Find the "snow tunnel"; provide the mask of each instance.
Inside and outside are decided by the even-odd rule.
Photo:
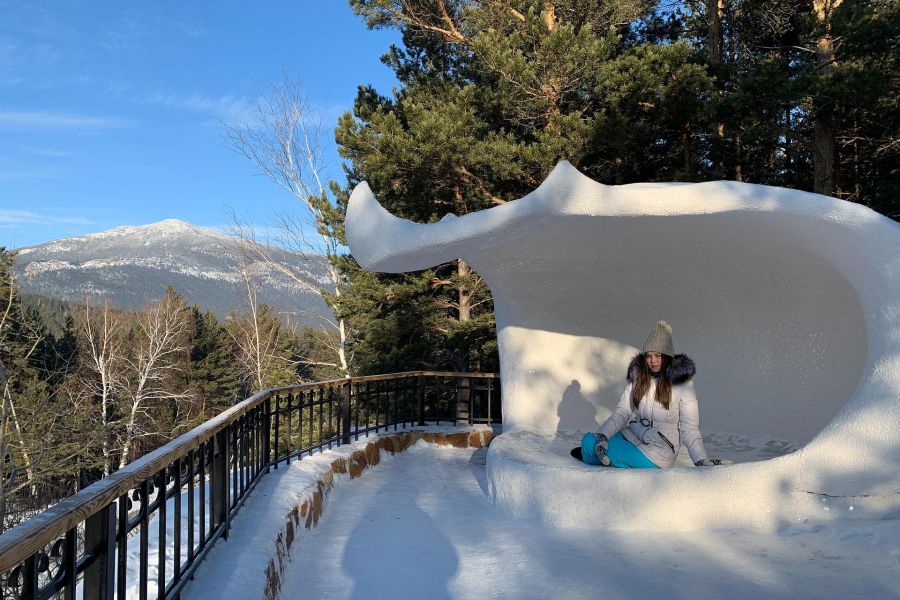
[[[365,269],[393,272],[421,269],[462,257],[484,277],[494,296],[502,377],[503,431],[488,452],[489,484],[493,500],[515,514],[536,517],[555,525],[621,529],[723,527],[772,528],[789,521],[843,515],[877,517],[900,508],[900,226],[863,206],[800,191],[732,182],[606,186],[593,181],[564,160],[530,195],[502,206],[424,226],[396,218],[382,208],[364,182],[353,191],[347,213],[347,237],[353,255]],[[735,459],[737,465],[694,469],[682,448],[675,468],[653,473],[587,467],[568,458],[568,449],[606,418],[625,387],[625,369],[654,323],[663,318],[673,325],[676,352],[688,354],[697,364],[695,383],[700,404],[701,426],[709,453]]]

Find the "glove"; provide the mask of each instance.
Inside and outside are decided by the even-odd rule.
[[[595,447],[595,451],[602,466],[609,466],[611,463],[610,458],[606,455],[606,451],[608,448],[608,438],[603,434],[596,434],[597,441]]]
[[[699,460],[694,463],[696,467],[703,467],[724,465],[733,464],[733,461],[730,459],[706,458],[708,459]]]

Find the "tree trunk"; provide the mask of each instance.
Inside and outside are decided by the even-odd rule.
[[[813,192],[825,195],[833,195],[837,184],[837,148],[835,142],[833,107],[817,105],[814,129],[813,155],[814,171]],[[813,4],[815,13],[823,32],[816,45],[817,67],[820,76],[828,75],[835,70],[835,55],[831,29],[831,12],[841,4],[843,0],[814,0]]]
[[[466,322],[471,320],[471,313],[472,291],[466,283],[471,276],[471,269],[467,263],[460,258],[457,265],[460,282],[458,293],[459,315],[459,322]]]
[[[556,25],[556,20],[555,9],[554,5],[552,1],[545,1],[543,7],[543,17],[545,25],[550,33],[555,29]]]
[[[683,164],[685,180],[692,180],[692,169],[691,156],[690,137],[691,133],[689,124],[684,124],[682,127]]]
[[[350,377],[350,370],[346,355],[347,335],[345,323],[344,319],[338,318],[338,325],[339,341],[338,352],[339,364],[344,377]],[[340,276],[336,268],[330,261],[329,255],[329,277],[331,282],[335,297],[340,299],[341,295]],[[336,316],[338,311],[336,306],[331,307]]]
[[[3,388],[2,393],[4,403],[8,403],[9,411],[7,416],[11,418],[19,443],[19,447],[25,466],[25,470],[31,495],[34,497],[37,491],[36,487],[37,477],[35,466],[32,462],[25,441],[24,435],[16,412],[13,398],[8,379],[4,375],[3,380]]]
[[[101,450],[103,458],[103,476],[105,477],[111,474],[111,463],[109,443],[111,412],[111,406],[109,390],[109,384],[106,371],[102,368],[101,373],[101,393],[102,431]]]
[[[471,320],[472,303],[474,291],[468,284],[472,276],[471,268],[464,260],[460,259],[457,262],[457,273],[459,281],[458,297],[459,317],[459,322],[466,322]],[[456,415],[458,424],[465,424],[469,422],[471,417],[469,409],[470,397],[469,382],[465,382],[464,387],[459,391]],[[466,372],[470,371],[469,356],[469,345],[464,343],[459,350],[458,367],[460,371]]]
[[[723,43],[722,20],[724,13],[724,0],[706,0],[706,8],[708,23],[708,31],[707,48],[709,60],[711,64],[721,65],[723,61]]]
[[[724,0],[707,0],[706,7],[708,22],[708,30],[707,49],[709,63],[715,67],[721,66],[723,62],[723,41],[722,20],[724,13]],[[715,123],[715,133],[718,143],[718,159],[716,167],[717,174],[720,179],[725,179],[725,163],[723,158],[725,143],[725,124],[722,120]],[[720,101],[724,98],[724,90],[720,86],[716,93]],[[720,80],[717,85],[722,85]]]
[[[833,116],[830,110],[822,110],[816,115],[814,130],[814,173],[813,192],[825,195],[832,195],[835,188],[835,159],[836,149],[834,138]]]
[[[792,147],[792,129],[791,108],[789,105],[785,107],[785,142],[784,146],[785,158],[785,171],[788,178],[785,182],[790,188],[794,181],[793,172],[794,163]]]

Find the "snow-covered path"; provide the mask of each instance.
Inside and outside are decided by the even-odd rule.
[[[548,529],[532,521],[511,519],[489,503],[486,493],[484,459],[486,450],[456,449],[421,443],[367,471],[361,478],[337,487],[327,502],[323,518],[294,549],[280,598],[376,599],[511,598],[692,598],[900,598],[900,520],[793,525],[774,535],[724,531],[699,531],[686,533],[624,532]]]

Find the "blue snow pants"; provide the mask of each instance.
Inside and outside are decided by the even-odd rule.
[[[610,459],[612,466],[620,468],[659,468],[634,445],[623,437],[621,433],[616,433],[610,440],[606,454]],[[597,439],[595,433],[586,433],[582,439],[582,459],[584,463],[592,465],[601,465],[600,461],[595,451]]]

